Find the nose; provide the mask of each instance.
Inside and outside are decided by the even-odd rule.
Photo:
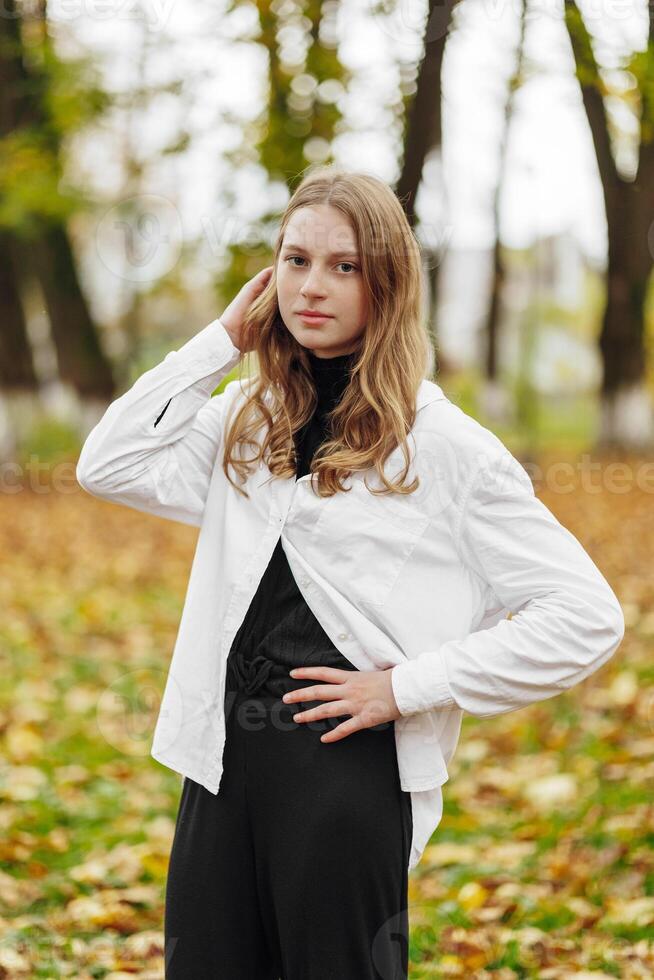
[[[308,298],[312,296],[323,297],[326,295],[325,287],[322,282],[321,275],[314,266],[308,273],[304,281],[300,290],[301,295]]]

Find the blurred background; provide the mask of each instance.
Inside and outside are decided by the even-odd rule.
[[[0,434],[2,591],[0,709],[0,977],[163,978],[163,894],[181,778],[149,758],[150,743],[183,602],[197,531],[91,498],[75,482],[80,444],[109,404],[149,368],[220,314],[244,282],[269,262],[280,213],[306,169],[324,162],[375,173],[395,188],[422,247],[425,316],[433,341],[435,378],[451,399],[501,437],[529,471],[538,495],[583,544],[617,593],[628,625],[624,643],[608,664],[576,689],[519,712],[486,721],[467,717],[446,785],[444,818],[410,884],[411,977],[654,977],[654,703],[653,454],[654,438],[651,275],[654,250],[654,12],[644,0],[216,0],[3,0],[0,16]]]

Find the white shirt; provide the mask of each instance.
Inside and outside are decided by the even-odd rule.
[[[411,495],[374,496],[369,490],[381,486],[374,469],[348,478],[349,492],[321,499],[310,489],[310,475],[279,480],[261,462],[248,477],[248,500],[227,481],[222,466],[226,412],[246,395],[248,381],[231,380],[217,396],[210,395],[242,357],[218,319],[142,376],[110,406],[85,441],[77,467],[78,483],[95,496],[200,528],[187,593],[151,747],[155,760],[218,793],[225,737],[224,700],[225,665],[230,648],[279,538],[303,597],[338,650],[359,670],[392,669],[393,692],[402,716],[394,722],[401,789],[411,792],[414,827],[409,869],[415,868],[442,815],[442,789],[459,736],[463,713],[488,718],[551,697],[583,680],[610,659],[624,635],[624,617],[616,595],[582,546],[535,495],[529,475],[496,436],[450,401],[438,385],[424,378],[418,390],[416,419],[408,440],[411,453],[410,479],[418,474],[421,486]],[[399,473],[404,460],[398,447],[385,463],[386,474]]]

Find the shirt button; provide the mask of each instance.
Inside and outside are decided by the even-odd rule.
[[[309,586],[310,582],[307,578],[303,579],[301,584],[306,587]]]
[[[340,640],[346,640],[349,636],[349,634],[347,633],[341,633],[337,635]]]

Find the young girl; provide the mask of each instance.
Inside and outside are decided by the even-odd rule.
[[[320,168],[304,178],[284,211],[272,264],[248,282],[221,316],[143,376],[108,409],[83,446],[77,471],[79,483],[97,496],[200,528],[183,615],[154,736],[152,756],[184,776],[166,889],[166,977],[170,980],[400,980],[408,974],[407,881],[442,815],[442,791],[464,712],[487,718],[554,695],[585,678],[612,656],[624,633],[623,613],[611,588],[583,548],[537,498],[527,474],[497,437],[451,403],[429,379],[430,347],[421,314],[420,251],[397,198],[385,183],[370,175]],[[211,394],[247,351],[257,352],[257,375],[232,381],[216,397]]]

